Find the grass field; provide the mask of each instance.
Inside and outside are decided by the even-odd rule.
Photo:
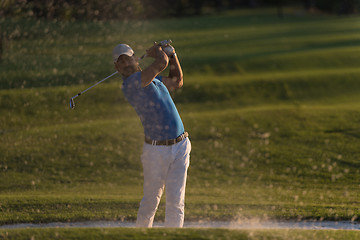
[[[140,239],[179,240],[177,239],[186,240],[201,240],[205,239],[224,240],[234,239],[241,240],[258,240],[262,239],[291,240],[324,239],[330,239],[339,240],[343,239],[354,240],[359,239],[360,233],[356,231],[349,231],[341,230],[337,231],[329,230],[320,231],[290,230],[237,230],[215,229],[182,229],[181,231],[173,229],[135,229],[107,228],[103,229],[92,228],[88,229],[34,229],[10,230],[4,234],[6,240],[7,239],[25,240],[30,239],[105,239],[103,240],[118,239],[120,235],[122,239],[127,240]]]
[[[142,191],[142,171],[139,159],[143,140],[142,126],[135,113],[121,95],[121,76],[116,76],[76,99],[76,110],[70,110],[69,101],[72,96],[112,73],[111,50],[118,42],[127,42],[133,45],[137,55],[141,55],[152,42],[169,38],[173,41],[184,70],[184,87],[173,95],[185,125],[191,136],[192,151],[187,188],[185,220],[218,220],[235,221],[242,218],[344,220],[357,221],[360,214],[359,202],[360,172],[359,152],[360,136],[360,86],[358,65],[360,58],[359,29],[360,19],[356,16],[344,17],[300,14],[288,9],[284,19],[277,18],[273,11],[231,11],[223,15],[139,22],[52,22],[17,19],[1,19],[0,26],[12,36],[6,41],[0,67],[0,225],[12,223],[99,220],[135,220]],[[153,230],[94,229],[87,233],[82,230],[12,230],[0,236],[11,239],[27,239],[32,236],[83,236],[91,233],[92,236],[121,234],[139,239],[159,239],[163,235],[187,239],[232,239],[305,239],[312,234],[340,239],[356,239],[358,233],[346,231],[333,232],[293,231],[259,231],[203,230],[199,233],[195,231]],[[155,221],[164,220],[164,206],[162,202]]]

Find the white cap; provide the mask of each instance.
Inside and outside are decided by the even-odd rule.
[[[119,56],[124,54],[128,56],[132,56],[134,53],[134,52],[130,46],[126,44],[119,44],[113,49],[112,53],[113,61],[116,63],[119,57]]]

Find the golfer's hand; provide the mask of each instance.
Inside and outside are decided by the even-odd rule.
[[[163,53],[161,46],[160,46],[155,42],[153,46],[150,48],[146,50],[146,55],[147,57],[156,58],[160,55],[159,54],[161,55],[162,51]]]
[[[175,54],[175,50],[173,46],[169,45],[168,45],[164,47],[162,47],[162,49],[167,55],[169,57]]]

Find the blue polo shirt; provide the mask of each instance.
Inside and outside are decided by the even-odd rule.
[[[164,140],[176,138],[184,132],[184,127],[181,118],[167,88],[162,82],[162,77],[158,76],[147,86],[143,88],[141,85],[141,72],[137,72],[123,80],[122,90],[126,99],[134,108],[141,120],[144,130],[145,136],[153,140]]]

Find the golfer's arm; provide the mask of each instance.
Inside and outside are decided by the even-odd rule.
[[[163,77],[163,81],[164,85],[168,88],[169,91],[172,91],[182,87],[183,83],[183,74],[181,66],[178,58],[176,54],[171,58],[169,58],[169,66],[170,64],[169,76],[167,77]]]
[[[155,60],[151,65],[142,71],[141,76],[141,83],[142,87],[145,87],[149,85],[155,77],[165,69],[168,65],[169,60],[167,56],[163,51],[158,51],[160,52],[157,52]]]

